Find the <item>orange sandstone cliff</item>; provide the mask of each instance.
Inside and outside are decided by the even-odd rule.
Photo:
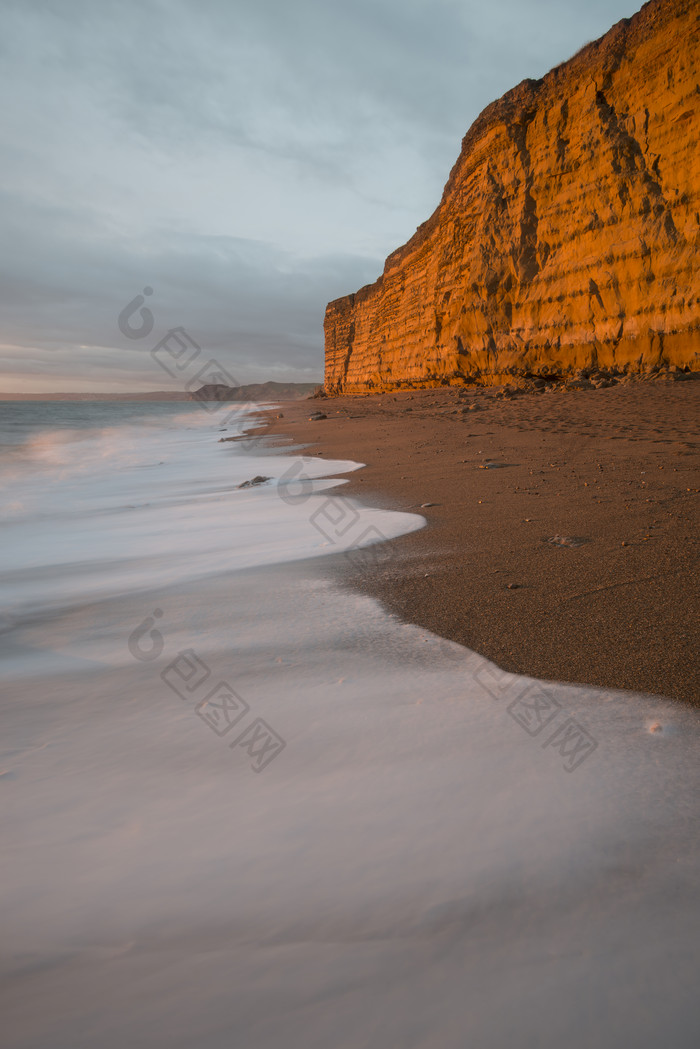
[[[663,363],[700,369],[700,9],[698,0],[654,0],[538,81],[526,80],[485,109],[468,132],[437,209],[408,242],[388,257],[381,277],[373,284],[328,304],[325,319],[325,391],[357,392],[450,382],[506,382],[506,376],[540,373],[567,374],[584,367],[650,370]]]

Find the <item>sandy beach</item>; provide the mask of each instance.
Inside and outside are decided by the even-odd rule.
[[[699,704],[698,625],[700,382],[658,380],[589,391],[550,392],[503,398],[498,388],[440,388],[284,403],[270,419],[265,433],[285,435],[305,447],[304,454],[361,460],[367,467],[350,477],[342,493],[382,507],[423,513],[429,526],[392,542],[391,554],[380,560],[374,572],[355,572],[340,558],[345,583],[377,598],[401,617],[483,654],[506,670],[542,679],[650,693]],[[326,419],[310,420],[313,412],[322,412]]]

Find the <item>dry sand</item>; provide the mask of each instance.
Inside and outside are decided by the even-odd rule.
[[[550,392],[500,399],[496,390],[442,388],[286,403],[267,429],[308,445],[303,454],[362,461],[367,467],[353,475],[342,492],[380,507],[413,511],[426,516],[429,527],[392,542],[392,552],[372,572],[345,570],[345,582],[375,597],[400,616],[481,653],[506,670],[544,679],[652,693],[700,703],[698,627],[700,382],[639,382],[591,391]],[[580,541],[580,545],[556,545],[546,541],[556,536]],[[310,421],[314,411],[326,413],[327,419]]]

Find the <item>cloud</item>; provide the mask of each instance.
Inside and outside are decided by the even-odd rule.
[[[0,284],[4,350],[0,347],[0,369],[16,374],[83,376],[93,369],[97,381],[105,382],[105,369],[113,369],[128,384],[130,374],[140,386],[173,386],[152,362],[147,350],[170,328],[183,325],[206,351],[213,354],[243,382],[259,378],[263,360],[265,372],[312,382],[321,377],[323,311],[326,301],[375,277],[376,259],[337,255],[298,257],[277,246],[251,240],[220,235],[169,232],[151,235],[146,243],[108,236],[64,209],[43,209],[40,232],[20,209],[2,230],[3,241],[9,248],[2,265],[12,262]],[[154,289],[148,303],[156,319],[152,338],[136,344],[123,336],[116,323],[120,312],[147,285]]]

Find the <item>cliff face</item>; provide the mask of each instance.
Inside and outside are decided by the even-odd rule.
[[[592,366],[639,370],[664,362],[700,369],[700,6],[696,0],[651,0],[634,18],[617,23],[608,33],[538,81],[526,80],[486,109],[468,131],[437,210],[406,244],[387,258],[383,275],[373,284],[328,305],[325,318],[326,390],[352,392],[445,382],[503,382],[507,376],[530,372],[567,372]]]

